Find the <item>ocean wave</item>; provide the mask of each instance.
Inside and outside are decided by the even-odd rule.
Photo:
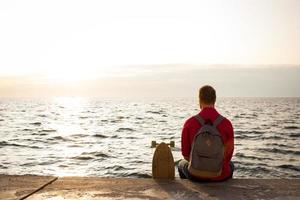
[[[36,164],[41,165],[49,165],[59,162],[59,160],[52,160],[50,161],[39,162]]]
[[[235,166],[235,168],[247,167],[249,166],[254,167],[258,166],[267,168],[268,167],[270,166],[264,162],[259,162],[251,161],[247,160],[247,161],[234,158],[233,161],[233,162]]]
[[[90,117],[88,116],[80,116],[79,118],[82,119],[86,119]]]
[[[33,123],[29,123],[32,125],[39,126],[43,123],[39,122],[35,122]]]
[[[72,135],[71,136],[71,137],[78,138],[82,138],[88,136],[87,134],[74,134]]]
[[[108,169],[116,171],[124,171],[126,168],[122,166],[118,165],[116,165],[112,167],[107,167],[107,169]]]
[[[265,145],[270,146],[275,146],[283,148],[292,148],[293,146],[292,145],[288,145],[277,143],[268,143]]]
[[[95,158],[91,156],[83,156],[82,155],[78,156],[72,157],[72,159],[79,160],[92,160]]]
[[[261,137],[258,135],[235,135],[234,138],[237,139],[256,139]]]
[[[263,157],[258,157],[254,156],[246,155],[243,153],[236,153],[235,156],[241,158],[249,159],[254,160],[260,160],[258,161],[267,160],[272,160],[274,159],[267,157],[265,157],[261,158]]]
[[[80,155],[83,156],[91,156],[105,158],[110,158],[112,157],[107,154],[100,151],[94,151],[92,152],[84,152]]]
[[[113,119],[109,121],[111,122],[109,123],[121,123],[123,121],[119,119]]]
[[[239,171],[241,171],[245,173],[249,172],[247,173],[251,174],[256,174],[256,176],[258,175],[263,176],[263,174],[267,174],[273,171],[268,168],[269,167],[257,166],[252,164],[251,166],[240,165],[236,166],[236,170]]]
[[[131,128],[119,128],[115,131],[118,132],[128,132],[126,131],[130,132],[134,132],[135,130]]]
[[[52,132],[56,132],[56,130],[54,129],[44,129],[39,131],[40,132],[44,132],[48,133]]]
[[[163,114],[165,112],[162,110],[158,110],[160,111],[146,111],[146,113],[155,114]]]
[[[295,126],[285,126],[284,129],[289,129],[287,130],[292,129],[292,130],[295,129],[299,129],[299,127]]]
[[[55,136],[51,138],[49,138],[49,140],[53,140],[58,141],[56,140],[67,141],[73,141],[69,138],[68,138],[60,136]]]
[[[78,147],[82,147],[82,144],[70,144],[72,145],[68,145],[68,147],[76,147],[74,148]]]
[[[128,135],[129,136],[122,137],[122,138],[134,140],[135,139],[139,139],[139,137]]]
[[[36,135],[43,136],[49,135],[46,133],[42,133],[36,134],[38,133],[32,133],[32,135]]]
[[[33,132],[34,130],[35,129],[25,128],[23,129],[21,130],[23,131],[27,131],[25,132],[29,131],[27,132]]]
[[[300,137],[300,133],[289,133],[288,136],[294,138],[299,138]]]
[[[26,145],[14,143],[12,143],[4,141],[0,141],[0,148],[7,146],[22,147],[36,149],[41,149],[41,147],[37,146]]]
[[[234,118],[239,119],[254,119],[258,117],[258,115],[256,114],[245,114],[243,113],[239,115],[235,115]]]
[[[3,166],[5,165],[0,164],[0,169],[8,169],[8,166]]]
[[[265,141],[270,140],[280,140],[284,139],[284,137],[276,135],[272,135],[270,136],[264,136],[260,138],[263,140],[267,140]]]
[[[273,153],[277,153],[287,155],[291,154],[292,155],[300,155],[300,151],[296,150],[290,150],[275,148],[258,148],[257,150],[262,152]]]
[[[29,163],[24,163],[19,166],[26,167],[32,167],[38,165],[37,162],[27,162]]]
[[[265,133],[262,131],[257,131],[255,130],[251,131],[247,131],[237,130],[239,131],[235,131],[235,135],[246,135],[244,134],[249,135],[247,134],[261,135]]]
[[[108,136],[101,134],[94,134],[93,137],[102,138],[108,138]]]
[[[300,172],[300,167],[299,166],[295,166],[290,164],[285,164],[277,166],[277,167],[284,169],[294,170],[295,171]]]
[[[300,179],[300,174],[293,174],[289,175],[290,178],[295,179]]]
[[[168,121],[164,120],[159,120],[158,122],[162,123],[166,123]]]
[[[235,133],[234,137],[237,139],[249,139],[249,140],[261,138],[262,137],[264,133],[260,131],[235,131]]]
[[[62,164],[57,167],[64,168],[68,168],[70,166],[63,164]]]
[[[129,161],[129,158],[127,163],[134,166],[134,165],[141,164],[147,164],[148,162],[144,160],[140,160],[134,159],[131,158]]]

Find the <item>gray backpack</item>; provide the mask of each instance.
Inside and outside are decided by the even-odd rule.
[[[200,129],[195,136],[193,141],[189,164],[188,169],[191,175],[198,177],[205,178],[212,178],[220,176],[222,172],[223,163],[224,155],[224,145],[220,133],[217,128],[217,127],[221,122],[224,119],[220,114],[213,124],[204,123],[206,122],[200,115],[196,115],[195,117],[201,125]]]

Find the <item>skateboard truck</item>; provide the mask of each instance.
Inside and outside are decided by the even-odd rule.
[[[151,141],[151,148],[155,148],[158,144],[156,141]],[[170,141],[170,143],[165,143],[171,147],[175,147],[175,142],[174,141]]]

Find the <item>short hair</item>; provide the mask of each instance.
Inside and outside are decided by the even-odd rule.
[[[201,87],[199,91],[199,98],[200,102],[202,102],[208,105],[212,105],[215,104],[216,100],[216,93],[215,89],[212,86],[206,85],[202,87]]]

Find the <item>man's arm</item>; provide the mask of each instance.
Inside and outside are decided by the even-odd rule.
[[[189,138],[189,131],[188,126],[186,121],[185,123],[182,130],[181,141],[181,148],[182,154],[185,160],[189,161],[189,157],[191,148],[191,146]]]
[[[234,149],[234,131],[231,123],[229,120],[227,135],[227,141],[225,143],[225,150],[226,154],[225,155],[225,159],[230,161],[232,157]]]

